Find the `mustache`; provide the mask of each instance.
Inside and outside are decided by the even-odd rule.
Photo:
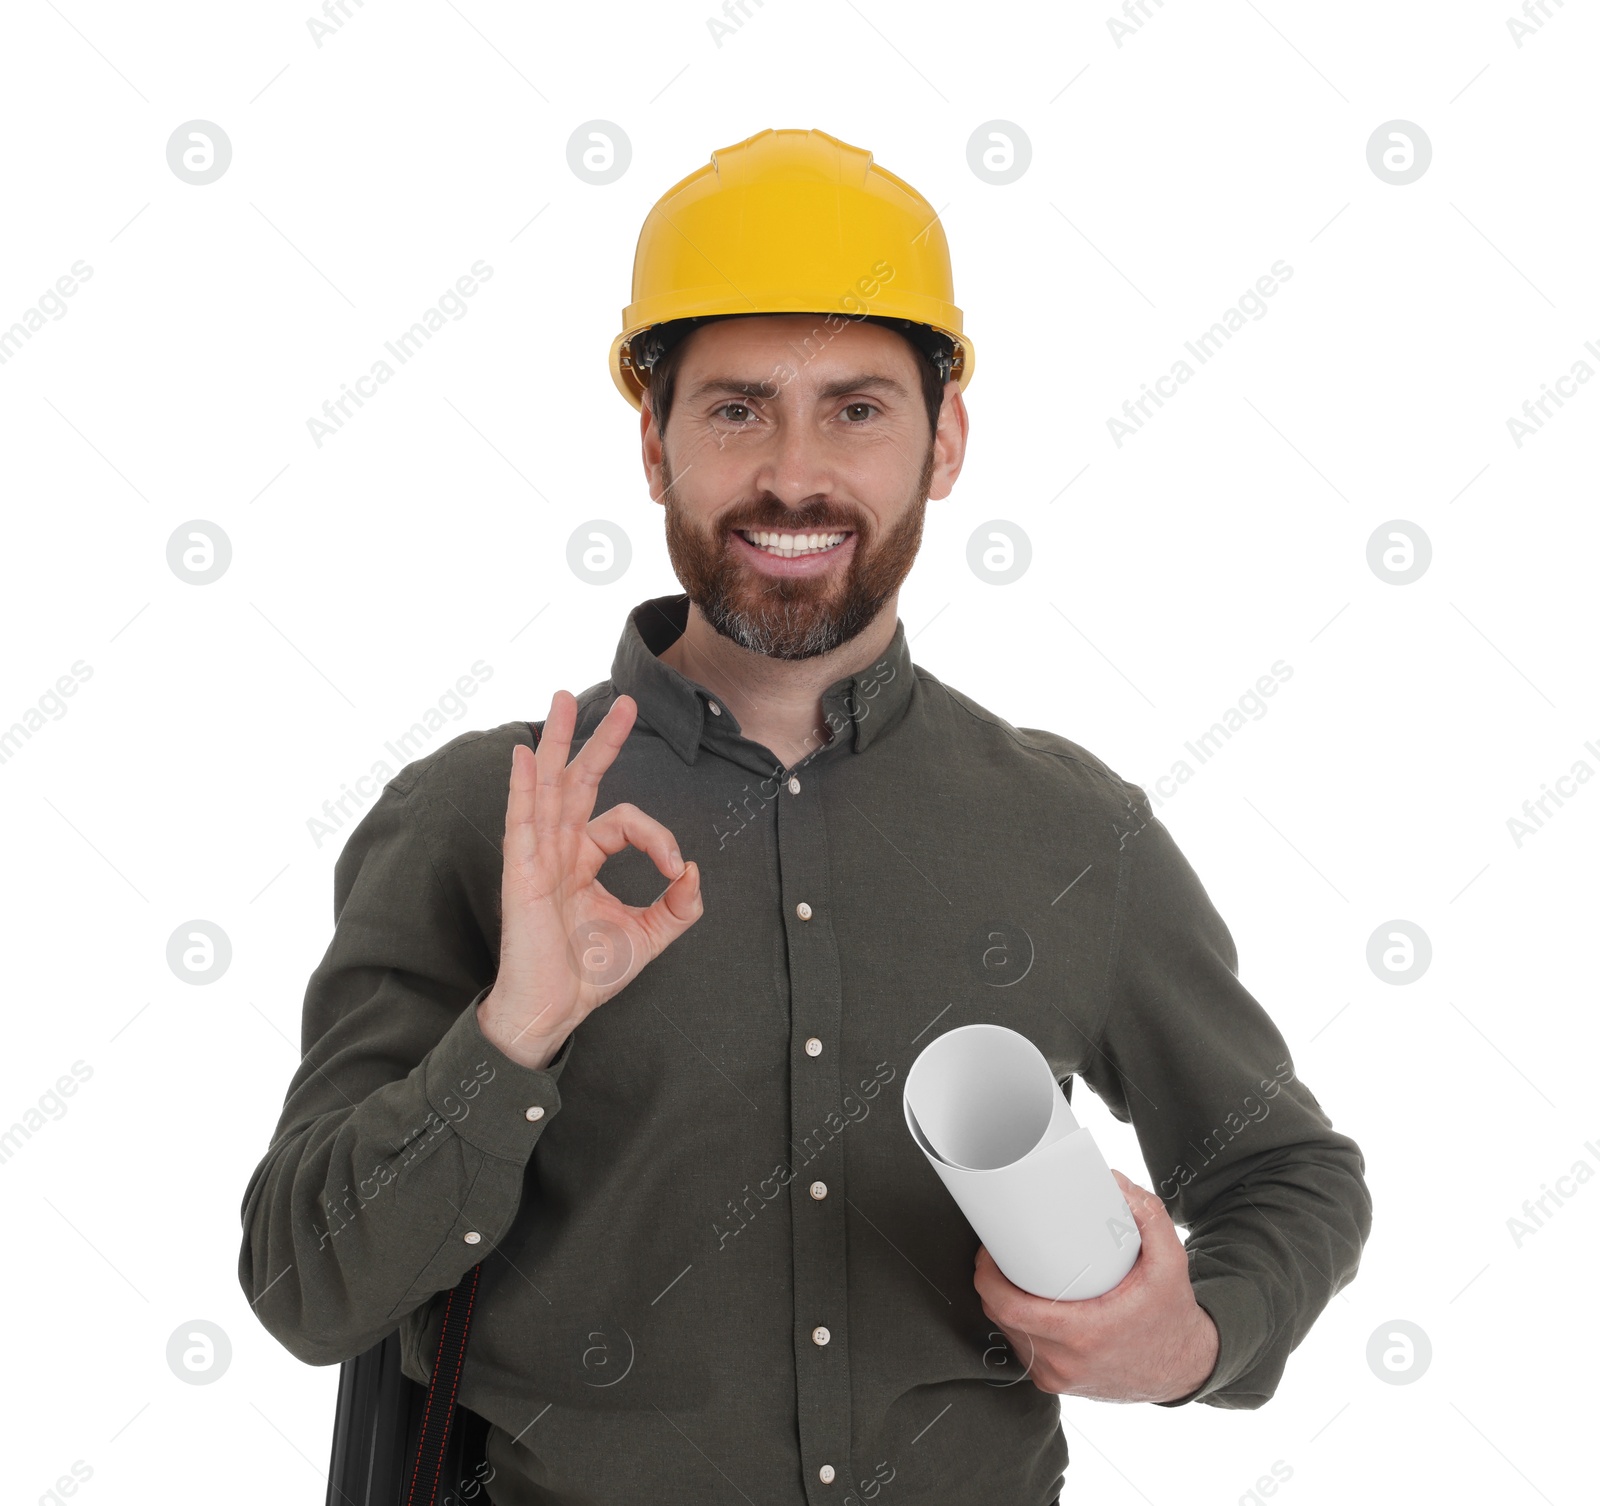
[[[820,532],[847,532],[862,533],[866,531],[855,516],[840,516],[824,507],[787,509],[775,503],[742,510],[730,516],[717,526],[724,532],[762,530]]]

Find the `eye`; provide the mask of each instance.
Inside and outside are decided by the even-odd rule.
[[[865,416],[879,411],[875,405],[864,401],[857,401],[845,406],[840,412],[846,415],[858,410],[862,412],[862,418],[858,420],[847,421],[847,426],[856,426],[865,421]]]
[[[731,409],[750,418],[754,417],[753,411],[746,404],[736,401],[732,401],[721,405],[712,411],[717,416],[727,416]],[[729,420],[737,426],[747,426],[746,418],[736,418]]]

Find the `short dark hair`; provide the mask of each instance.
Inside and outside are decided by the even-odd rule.
[[[648,386],[658,431],[664,433],[674,398],[677,372],[687,341],[686,335],[673,341],[649,369]],[[937,366],[921,346],[902,330],[894,329],[912,351],[919,373],[922,396],[930,425],[930,439],[936,430],[943,399],[944,381]]]

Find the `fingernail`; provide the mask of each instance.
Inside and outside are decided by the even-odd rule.
[[[669,851],[669,859],[675,874],[680,873],[683,866],[683,861],[680,853],[678,849],[674,847]]]

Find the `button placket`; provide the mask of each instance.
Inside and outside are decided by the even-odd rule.
[[[806,781],[808,799],[780,801],[775,808],[779,882],[789,960],[791,1040],[791,1141],[795,1176],[791,1180],[796,1384],[802,1421],[799,1440],[803,1462],[819,1501],[829,1499],[838,1459],[848,1458],[851,1439],[850,1387],[846,1327],[845,1201],[840,1186],[845,1146],[837,1141],[842,1114],[841,1064],[838,1049],[842,995],[838,948],[830,921],[827,835],[823,817],[825,802],[812,774]],[[785,784],[792,796],[801,782],[793,775]]]

